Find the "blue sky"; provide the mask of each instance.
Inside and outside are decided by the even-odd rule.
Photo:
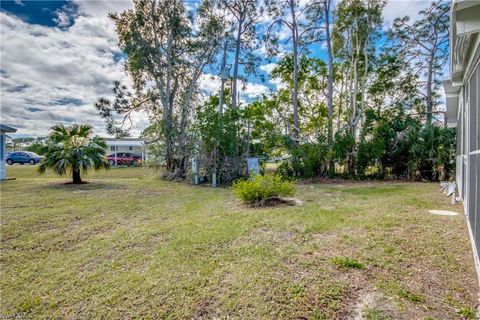
[[[42,136],[47,134],[50,127],[57,123],[89,122],[94,125],[97,133],[105,134],[104,122],[97,114],[93,104],[98,98],[111,96],[112,81],[118,80],[128,83],[128,79],[123,72],[122,55],[117,45],[117,40],[113,24],[107,17],[108,12],[119,12],[131,7],[132,2],[124,0],[106,1],[75,0],[63,1],[48,1],[0,0],[0,23],[1,41],[0,46],[1,122],[18,128],[18,135]],[[414,20],[419,10],[428,6],[431,0],[390,0],[384,11],[385,26],[397,17],[409,14]],[[278,83],[268,80],[264,83],[258,78],[251,77],[245,89],[241,94],[243,100],[250,100],[276,87]],[[202,80],[202,86],[207,93],[219,89],[219,80],[206,73]],[[145,114],[137,114],[134,118],[134,126],[133,135],[137,135],[149,124]],[[266,76],[274,65],[265,60],[259,70]],[[313,48],[315,56],[323,56],[322,47],[318,45]],[[193,6],[192,0],[186,5]]]
[[[20,18],[24,21],[33,24],[37,24],[45,26],[54,27],[58,25],[56,12],[63,10],[67,7],[73,5],[73,3],[66,1],[23,1],[8,0],[6,1],[2,0],[0,3],[0,7],[2,11],[12,14]]]

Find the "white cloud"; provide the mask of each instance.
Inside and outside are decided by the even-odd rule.
[[[281,80],[277,78],[276,78],[268,80],[270,81],[268,82],[272,84],[276,87],[277,90],[287,88],[287,84],[285,83]]]
[[[256,83],[248,82],[243,85],[239,80],[239,92],[241,99],[246,100],[251,100],[259,97],[263,94],[267,94],[269,91],[268,87],[260,83]],[[207,93],[208,95],[219,92],[221,86],[221,82],[219,77],[215,75],[209,74],[205,74],[200,77],[199,83],[199,87]]]
[[[281,79],[275,78],[269,78],[268,82],[276,88],[276,90],[282,89],[287,87],[287,86]],[[273,69],[279,64],[275,63],[268,63],[268,64],[260,66],[260,69],[265,72],[269,74],[273,71]]]
[[[94,105],[98,98],[112,96],[111,88],[115,79],[128,84],[130,81],[124,72],[123,62],[117,58],[120,53],[113,23],[107,17],[108,12],[119,11],[131,6],[131,1],[113,1],[109,2],[89,1],[79,1],[76,13],[67,8],[63,11],[56,12],[56,20],[58,27],[50,27],[26,23],[14,16],[1,11],[1,58],[1,122],[17,127],[19,134],[46,135],[54,124],[61,123],[88,122],[94,125],[97,133],[105,134],[105,125],[98,115]],[[147,124],[146,114],[137,114],[134,118],[134,129],[132,133],[136,136]]]
[[[431,0],[389,0],[382,13],[384,20],[384,25],[388,28],[396,18],[407,16],[409,16],[413,22],[419,18],[419,11],[420,11],[428,7],[432,2]]]
[[[246,86],[241,86],[240,91],[241,91],[239,95],[248,97],[250,99],[254,99],[259,97],[263,94],[267,94],[269,92],[269,88],[266,86],[259,83],[252,83],[248,82],[244,85]]]
[[[260,70],[261,70],[269,74],[270,74],[277,65],[276,63],[268,63],[268,64],[260,66]]]
[[[204,74],[200,77],[199,82],[199,87],[203,90],[209,95],[217,92],[220,91],[221,83],[220,77],[215,75],[209,74]]]
[[[132,8],[132,1],[128,0],[104,1],[92,1],[78,0],[74,0],[74,3],[78,6],[78,10],[80,14],[99,17],[108,20],[108,14],[116,12],[118,13],[128,9]]]
[[[71,5],[64,5],[61,9],[57,9],[54,13],[56,17],[52,19],[57,25],[58,27],[63,28],[68,28],[73,22],[73,21],[77,15],[75,6]]]

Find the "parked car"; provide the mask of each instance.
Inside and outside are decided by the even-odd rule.
[[[116,165],[114,164],[121,165],[137,165],[141,163],[142,157],[142,156],[137,154],[131,153],[118,152],[116,155],[116,164],[115,161],[115,154],[111,154],[107,156],[108,162],[109,160],[110,165]]]
[[[15,151],[7,154],[5,160],[8,165],[13,165],[14,163],[18,163],[23,164],[28,163],[32,165],[34,165],[40,162],[43,158],[43,157],[36,154],[36,153],[24,151]]]

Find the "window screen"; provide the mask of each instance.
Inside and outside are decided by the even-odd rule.
[[[479,83],[478,82],[478,66],[477,69],[472,75],[468,84],[469,90],[468,89],[469,95],[469,109],[470,113],[469,118],[470,121],[469,126],[469,134],[470,140],[469,138],[470,151],[479,150],[478,127],[478,116],[479,118],[478,109],[478,102],[477,98],[478,88]]]
[[[479,66],[477,65],[476,70],[475,70],[466,86],[468,103],[467,105],[468,121],[468,146],[467,150],[468,164],[467,182],[468,188],[468,199],[467,204],[468,208],[468,216],[473,235],[477,250],[477,253],[480,257],[480,170],[480,153],[477,153],[480,148],[480,126],[479,122],[480,112],[479,108],[480,100],[479,94],[480,78]]]

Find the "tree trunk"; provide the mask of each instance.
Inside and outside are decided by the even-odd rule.
[[[293,52],[294,73],[293,76],[293,85],[294,85],[292,98],[294,118],[294,124],[293,137],[296,143],[298,143],[299,133],[299,126],[298,103],[298,36],[297,31],[298,33],[295,14],[295,2],[290,0],[290,6],[292,18],[292,30]]]
[[[174,168],[173,162],[174,158],[173,153],[173,130],[171,122],[171,117],[167,116],[169,115],[164,115],[163,134],[164,134],[165,142],[165,158],[166,168],[168,172],[172,172]]]
[[[233,108],[237,108],[238,101],[237,100],[237,91],[238,69],[240,56],[241,44],[241,37],[242,33],[243,19],[239,20],[236,42],[236,47],[234,61],[233,69],[232,90],[232,106]]]
[[[362,81],[361,103],[360,117],[361,121],[361,126],[359,127],[363,128],[365,120],[365,114],[366,94],[366,84],[368,73],[368,35],[367,37],[364,46],[363,50],[364,58],[364,75]],[[367,17],[367,21],[368,23],[368,19]]]
[[[348,79],[349,74],[348,76],[349,71],[347,69],[347,73],[345,73],[341,80],[341,85],[340,90],[338,107],[337,120],[337,131],[339,131],[341,127],[341,115],[343,110],[343,106],[345,90],[345,79],[349,80]]]
[[[76,169],[78,170],[73,170],[72,173],[73,183],[76,184],[81,184],[82,182],[80,174],[80,170]]]
[[[358,79],[357,64],[357,60],[355,57],[354,61],[353,70],[353,88],[352,97],[353,111],[352,126],[356,129],[356,125],[357,121],[356,121],[358,110],[357,111],[358,101]]]
[[[427,126],[431,125],[432,123],[433,100],[432,84],[433,82],[433,55],[431,55],[429,62],[428,68],[427,83],[427,90],[426,97],[427,101],[426,118],[426,122]]]
[[[325,25],[326,37],[328,60],[328,84],[327,88],[328,110],[328,138],[327,138],[330,154],[332,154],[333,146],[333,56],[331,43],[330,28],[330,15],[329,17],[330,9],[330,4],[331,0],[326,0],[325,5]],[[333,158],[330,158],[328,170],[329,175],[334,175],[334,165]]]
[[[221,87],[219,95],[219,101],[218,112],[221,116],[223,115],[224,91],[225,81],[227,80],[225,76],[226,70],[227,51],[228,49],[228,41],[225,41],[224,45],[222,61],[220,76],[221,80]]]
[[[358,38],[357,36],[355,48],[356,47],[355,51],[355,55],[353,65],[353,86],[354,84],[353,93],[353,117],[352,126],[354,134],[355,140],[357,143],[359,140],[359,132],[357,131],[357,127],[359,118],[358,109],[358,81],[359,83],[358,76],[358,61],[360,53],[360,46],[358,42]]]

